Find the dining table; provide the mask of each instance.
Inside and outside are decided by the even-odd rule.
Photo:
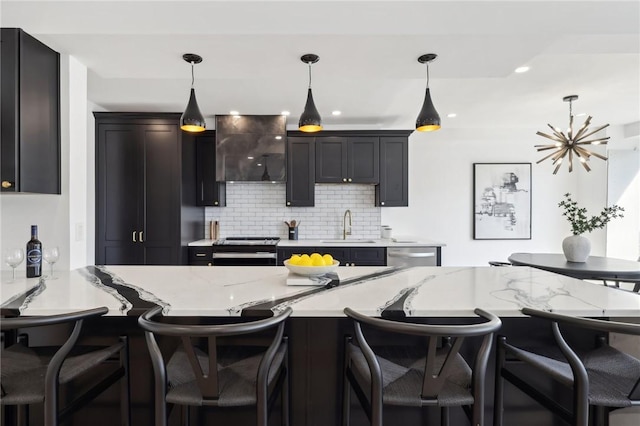
[[[528,266],[580,279],[610,281],[617,283],[622,282],[633,283],[635,292],[640,291],[640,262],[631,260],[608,257],[596,256],[589,256],[585,262],[573,262],[567,261],[564,255],[559,253],[513,253],[507,258],[512,265],[519,266]]]

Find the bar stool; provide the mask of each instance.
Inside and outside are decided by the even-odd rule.
[[[549,321],[556,345],[536,345],[535,350],[520,348],[508,343],[506,337],[500,335],[497,340],[495,402],[494,425],[501,426],[503,422],[503,408],[504,378],[512,384],[573,426],[587,426],[591,417],[592,424],[607,425],[608,412],[620,408],[640,405],[640,360],[609,346],[604,339],[598,339],[600,344],[596,349],[582,350],[574,349],[565,341],[559,325],[575,327],[572,332],[581,329],[609,333],[617,333],[640,336],[640,325],[576,317],[526,308],[521,311],[527,315]],[[557,402],[557,397],[547,395],[522,376],[523,372],[510,368],[507,356],[533,367],[536,373],[542,373],[568,388],[572,389],[572,406],[570,410]]]
[[[128,343],[126,337],[121,337],[119,342],[109,346],[102,347],[77,345],[84,321],[102,316],[109,311],[106,307],[49,316],[3,318],[0,322],[0,327],[3,332],[36,327],[48,327],[73,322],[73,328],[67,340],[60,347],[33,347],[26,344],[26,339],[19,338],[15,344],[1,350],[1,391],[0,403],[4,406],[17,406],[17,425],[28,424],[28,406],[31,404],[44,403],[44,426],[55,426],[67,419],[77,410],[92,400],[117,381],[121,380],[121,424],[126,426],[130,424],[129,371],[128,362]],[[105,371],[100,370],[98,380],[91,375],[91,386],[82,392],[72,391],[77,396],[63,407],[59,407],[59,388],[93,372],[105,365],[113,367]]]
[[[139,324],[144,330],[154,369],[155,383],[155,426],[167,425],[167,404],[183,405],[183,421],[185,426],[189,425],[189,406],[233,407],[256,406],[258,426],[267,426],[270,408],[281,394],[282,425],[289,426],[288,363],[288,346],[284,331],[285,320],[291,315],[292,309],[288,308],[276,316],[249,322],[218,325],[190,325],[154,321],[161,312],[161,307],[156,307],[145,313],[139,318]],[[155,336],[166,336],[180,341],[166,365]],[[274,335],[265,342],[263,331],[275,329]],[[259,335],[251,340],[240,340],[235,336]],[[224,342],[233,336],[234,341]],[[163,319],[168,322],[169,317]]]
[[[436,406],[441,408],[441,425],[447,425],[449,420],[449,406],[467,407],[465,411],[474,426],[482,426],[484,421],[484,391],[486,368],[494,334],[501,326],[501,320],[496,316],[478,308],[473,312],[485,321],[481,323],[458,325],[439,325],[408,323],[369,317],[346,307],[343,312],[354,320],[355,342],[347,337],[344,366],[343,426],[348,426],[350,419],[350,388],[352,387],[373,426],[382,426],[383,405],[414,407]],[[361,325],[369,329],[382,332],[385,341],[403,335],[419,336],[427,339],[421,339],[422,345],[371,345],[365,338]],[[466,337],[483,336],[482,342],[476,353],[472,371],[459,352]]]

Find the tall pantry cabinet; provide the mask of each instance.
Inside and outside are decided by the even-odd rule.
[[[187,242],[201,238],[204,227],[204,209],[196,206],[195,182],[195,145],[193,137],[182,132],[178,126],[180,114],[166,113],[109,113],[95,112],[96,122],[96,264],[147,265],[175,265],[187,263]]]

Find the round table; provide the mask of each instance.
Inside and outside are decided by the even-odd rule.
[[[568,262],[563,254],[547,253],[512,253],[508,259],[511,264],[518,266],[529,266],[581,279],[616,280],[623,281],[636,282],[640,283],[640,262],[628,260],[595,256],[590,256],[585,263]]]

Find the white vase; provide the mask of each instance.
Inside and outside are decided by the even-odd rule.
[[[585,262],[589,256],[591,248],[590,240],[582,235],[572,235],[563,239],[562,245],[563,251],[567,261],[579,263]]]

